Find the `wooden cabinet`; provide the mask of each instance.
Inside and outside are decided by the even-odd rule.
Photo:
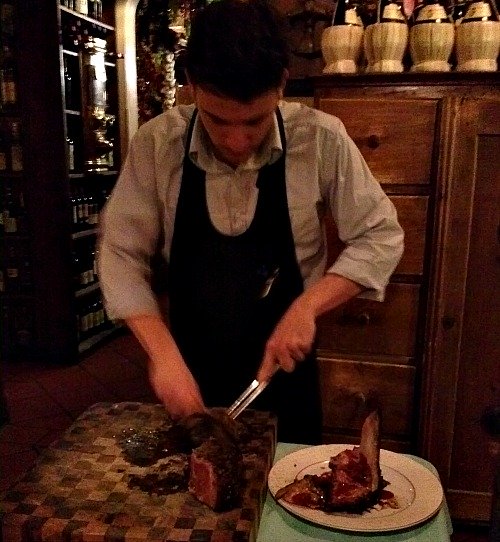
[[[442,191],[443,203],[441,216],[436,217],[440,224],[436,252],[435,270],[429,296],[433,299],[428,326],[427,365],[423,374],[420,432],[421,451],[438,467],[447,487],[447,498],[453,517],[465,520],[473,519],[487,520],[490,514],[494,467],[494,458],[488,454],[489,439],[480,426],[480,418],[486,409],[500,406],[500,167],[500,92],[497,79],[496,91],[490,92],[480,89],[453,101],[454,134],[452,152],[448,155],[450,176]]]
[[[56,363],[76,363],[81,354],[115,329],[105,317],[101,301],[98,281],[93,268],[98,214],[117,177],[119,165],[119,153],[116,55],[114,41],[114,2],[104,1],[102,14],[85,15],[55,1],[32,0],[14,2],[18,33],[16,38],[19,99],[22,116],[23,172],[25,211],[29,231],[26,235],[32,268],[32,286],[28,295],[5,295],[3,323],[8,331],[2,350],[7,358],[24,357],[29,354]],[[19,312],[28,299],[31,303],[26,314],[30,319],[29,338],[21,345],[15,332],[19,324]]]
[[[360,78],[321,78],[316,80],[315,104],[319,109],[339,117],[366,160],[371,170],[396,206],[400,221],[405,231],[405,251],[388,287],[385,302],[379,303],[358,298],[324,316],[319,324],[318,339],[324,392],[325,440],[345,440],[354,426],[358,428],[366,401],[374,397],[381,403],[383,419],[383,445],[394,450],[409,451],[415,448],[414,413],[418,403],[416,390],[423,332],[422,323],[426,309],[425,293],[429,276],[429,248],[432,238],[429,216],[436,198],[437,178],[434,143],[439,137],[439,97],[421,97],[398,90],[390,93],[378,86],[365,86],[369,79],[360,84]],[[332,225],[329,232],[329,259],[334,259],[342,248]]]
[[[486,407],[500,405],[499,292],[500,277],[499,242],[500,148],[500,107],[499,74],[446,74],[341,75],[314,78],[315,107],[340,117],[376,177],[395,204],[405,233],[405,252],[389,284],[384,304],[357,299],[322,317],[318,332],[324,414],[324,440],[330,442],[353,441],[366,402],[374,396],[382,406],[382,445],[389,449],[418,453],[436,465],[446,490],[452,516],[458,520],[489,520],[493,481],[493,462],[488,453],[487,436],[483,434],[478,421]],[[329,254],[333,259],[342,247],[331,224]]]

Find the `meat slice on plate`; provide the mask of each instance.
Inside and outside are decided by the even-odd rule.
[[[380,469],[380,417],[378,411],[374,410],[366,418],[362,427],[360,445],[343,451],[329,459],[329,470],[321,475],[308,475],[278,490],[275,496],[277,500],[282,499],[292,504],[328,511],[341,511],[362,512],[376,503],[384,484]]]
[[[341,452],[330,459],[329,466],[331,470],[331,484],[326,501],[326,509],[333,510],[343,510],[362,511],[376,502],[380,488],[381,480],[379,460],[380,454],[379,431],[380,419],[377,411],[373,411],[367,417],[363,423],[360,446]]]
[[[310,475],[305,475],[304,478],[295,481],[279,489],[274,497],[278,500],[283,499],[292,504],[303,506],[313,509],[324,509],[327,486],[327,484],[321,485],[319,480],[320,476]]]

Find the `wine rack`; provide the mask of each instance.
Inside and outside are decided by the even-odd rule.
[[[22,353],[28,352],[33,346],[35,333],[34,324],[34,292],[32,250],[31,243],[31,227],[26,208],[28,182],[24,171],[23,154],[23,142],[25,122],[22,118],[18,75],[19,69],[17,4],[12,0],[8,1],[2,0],[0,4],[0,41],[1,45],[0,72],[0,191],[1,198],[0,213],[0,296],[2,320],[0,324],[2,331],[2,353],[13,348]]]
[[[116,181],[120,166],[120,148],[118,124],[117,56],[115,48],[114,1],[88,1],[0,0],[2,24],[0,147],[1,209],[0,289],[2,304],[2,358],[13,360],[34,357],[58,364],[77,363],[82,354],[119,329],[105,315],[95,263],[99,214]]]

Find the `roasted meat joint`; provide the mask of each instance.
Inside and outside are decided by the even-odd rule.
[[[328,470],[320,474],[308,474],[279,489],[274,497],[278,500],[282,499],[291,504],[331,512],[346,512],[361,513],[375,505],[397,507],[397,503],[391,493],[383,490],[387,484],[382,476],[380,468],[380,446],[379,442],[380,420],[379,412],[374,410],[366,418],[362,427],[360,445],[342,451],[336,455],[329,458]]]
[[[225,511],[240,505],[244,485],[243,450],[248,435],[245,425],[230,418],[219,408],[210,412],[191,415],[173,424],[171,423],[154,430],[143,431],[130,429],[118,439],[124,458],[133,465],[150,468],[144,475],[137,474],[130,476],[129,484],[131,488],[136,487],[152,494],[167,494],[182,491],[189,491],[195,498],[215,511]],[[155,469],[155,465],[162,460],[159,467]]]
[[[200,501],[217,511],[231,508],[240,504],[241,493],[243,485],[243,459],[241,450],[239,446],[237,422],[228,417],[218,418],[209,414],[198,414],[187,417],[183,422],[193,446],[189,462],[189,475],[188,490]]]

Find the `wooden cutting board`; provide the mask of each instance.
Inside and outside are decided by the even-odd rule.
[[[127,432],[157,429],[170,421],[162,405],[126,402],[122,403],[96,403],[78,418],[59,440],[55,442],[43,453],[38,462],[21,480],[0,496],[3,542],[39,541],[146,542],[251,542],[255,540],[267,489],[267,476],[272,464],[276,443],[276,418],[269,413],[247,410],[237,419],[247,426],[251,437],[242,447],[244,461],[245,485],[241,507],[218,514],[198,501],[185,490],[167,495],[160,495],[137,488],[130,484],[131,477],[141,478],[158,470],[158,464],[147,467],[134,466],[125,459],[120,441]],[[182,462],[182,458],[167,458],[165,469],[169,461]]]

